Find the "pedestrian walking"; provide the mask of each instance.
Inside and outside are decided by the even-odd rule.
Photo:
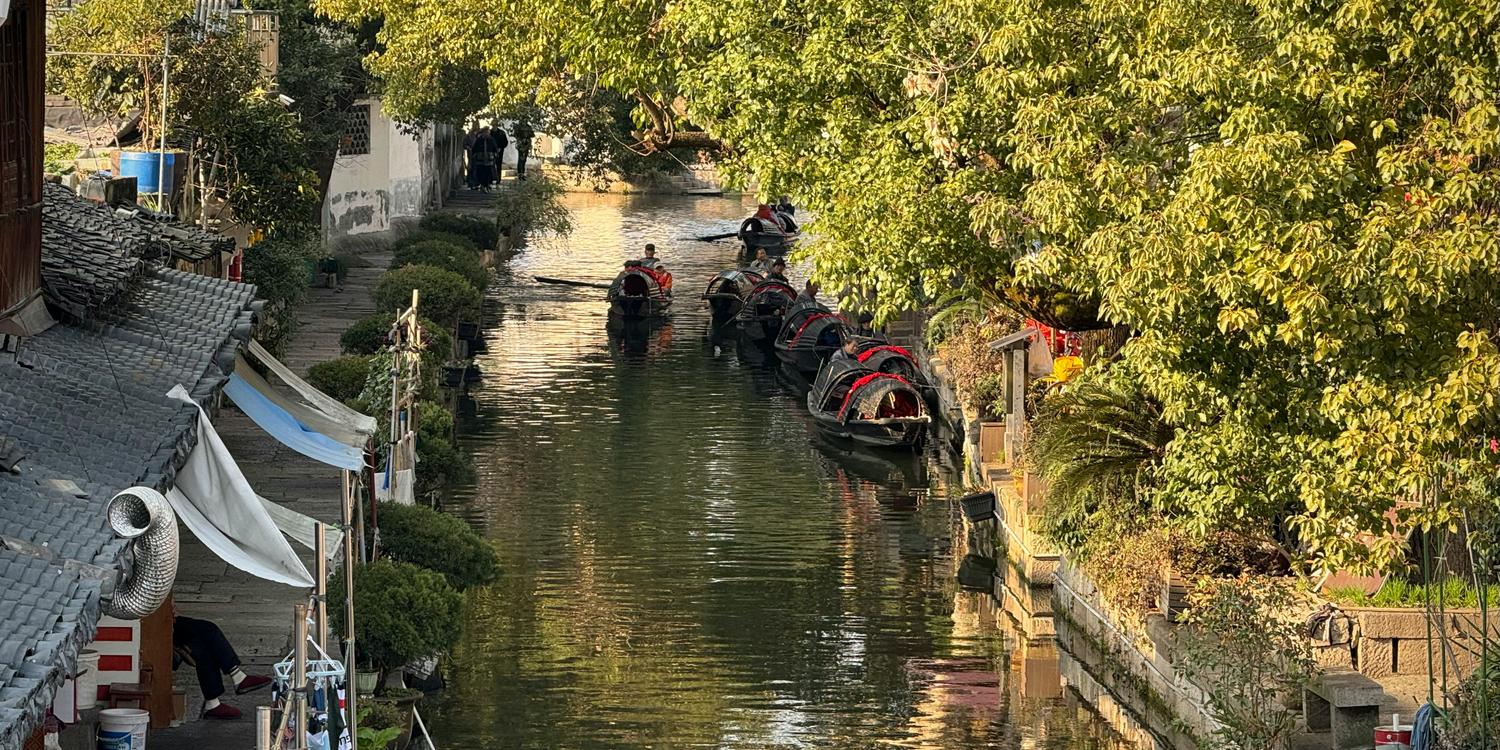
[[[535,135],[534,131],[526,121],[522,120],[515,125],[513,132],[517,156],[516,169],[517,179],[525,180],[526,168]]]

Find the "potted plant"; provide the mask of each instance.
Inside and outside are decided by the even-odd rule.
[[[409,563],[392,560],[381,560],[356,568],[354,578],[355,632],[357,649],[378,669],[384,685],[384,677],[413,660],[449,650],[458,640],[461,624],[462,597],[440,574]],[[334,611],[336,627],[343,628],[343,588],[337,587],[330,591],[330,608]]]
[[[492,582],[499,573],[497,558],[492,546],[462,519],[419,505],[405,505],[387,502],[379,504],[378,515],[380,521],[382,553],[386,558],[421,566],[441,574],[454,589],[463,590]]]

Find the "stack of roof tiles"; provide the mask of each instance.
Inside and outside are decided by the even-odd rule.
[[[12,474],[0,470],[0,748],[16,747],[39,724],[64,676],[72,672],[78,651],[91,640],[98,621],[101,595],[113,582],[126,546],[107,529],[102,507],[119,490],[143,484],[164,491],[196,441],[194,409],[165,395],[180,383],[202,402],[212,396],[226,380],[239,342],[248,339],[253,321],[254,287],[171,270],[160,265],[160,249],[138,220],[88,203],[63,190],[47,190],[44,211],[44,288],[49,302],[66,313],[67,322],[23,341],[13,356],[0,353],[0,434],[24,455]]]

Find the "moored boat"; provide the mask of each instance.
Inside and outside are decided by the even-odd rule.
[[[763,249],[770,255],[777,256],[784,255],[797,241],[799,237],[798,227],[790,213],[775,209],[765,204],[761,204],[754,215],[741,222],[737,234],[744,246],[747,255],[753,257],[756,250]]]
[[[607,296],[610,304],[610,316],[622,319],[643,319],[664,317],[670,310],[672,299],[668,275],[643,265],[638,261],[630,261],[610,286]]]
[[[807,404],[817,426],[829,435],[877,447],[910,447],[919,442],[930,424],[931,418],[922,395],[915,386],[901,376],[869,370],[851,358],[834,357],[824,366],[807,397]]]
[[[715,327],[719,327],[736,318],[752,292],[764,279],[760,273],[747,269],[721,271],[709,283],[701,298],[707,301]]]
[[[758,343],[772,342],[780,328],[784,316],[797,294],[785,280],[768,278],[752,287],[736,317],[743,338]]]
[[[814,301],[804,301],[793,305],[784,317],[775,342],[776,353],[781,360],[808,377],[815,376],[829,357],[842,346],[848,331],[843,319],[821,304]]]

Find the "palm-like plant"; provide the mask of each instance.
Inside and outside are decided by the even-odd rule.
[[[1142,490],[1150,480],[1150,469],[1161,461],[1175,430],[1163,420],[1160,407],[1142,392],[1135,380],[1122,373],[1105,370],[1088,372],[1044,399],[1032,426],[1027,451],[1028,462],[1048,482],[1046,532],[1060,543],[1076,549],[1085,546],[1091,530],[1124,516],[1138,518],[1146,501]]]

